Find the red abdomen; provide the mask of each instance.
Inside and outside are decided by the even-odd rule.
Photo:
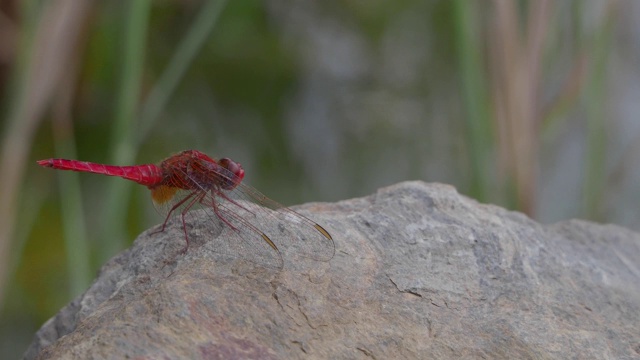
[[[115,176],[130,180],[149,187],[153,187],[162,181],[163,177],[162,172],[155,164],[150,164],[131,166],[114,166],[74,160],[60,159],[39,160],[37,163],[42,166],[57,169],[100,174],[111,176]]]

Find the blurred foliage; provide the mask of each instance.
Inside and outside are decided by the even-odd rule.
[[[640,130],[624,113],[607,123],[612,111],[610,59],[620,46],[614,39],[626,39],[638,25],[624,14],[639,7],[628,1],[494,1],[483,3],[459,0],[349,1],[345,2],[227,1],[85,2],[83,8],[68,0],[36,1],[5,1],[0,6],[4,20],[0,27],[0,68],[3,150],[1,167],[0,233],[0,346],[2,359],[20,356],[38,327],[83,290],[103,263],[129,244],[141,231],[161,221],[152,208],[147,189],[114,178],[46,170],[35,165],[35,160],[53,157],[76,157],[83,160],[123,165],[157,162],[180,150],[194,148],[218,157],[228,156],[244,165],[249,183],[280,202],[331,201],[370,194],[382,186],[409,179],[451,183],[467,196],[519,210],[545,222],[575,217],[617,222],[607,197],[637,199],[632,160],[640,137],[623,136]],[[626,56],[633,65],[636,55],[632,50]],[[638,215],[636,206],[621,212]]]

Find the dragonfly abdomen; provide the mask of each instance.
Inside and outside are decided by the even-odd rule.
[[[131,166],[115,166],[74,160],[60,159],[49,159],[37,161],[39,165],[56,169],[67,170],[82,172],[86,172],[120,177],[150,187],[156,185],[161,182],[163,178],[161,170],[155,164],[150,164]]]

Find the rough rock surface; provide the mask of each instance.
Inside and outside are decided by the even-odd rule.
[[[108,261],[93,285],[41,328],[24,358],[138,359],[291,358],[387,358],[588,359],[640,359],[640,235],[624,228],[572,220],[548,226],[538,224],[522,214],[479,203],[460,195],[447,185],[407,182],[379,190],[375,195],[331,204],[315,204],[297,208],[332,232],[336,246],[335,257],[327,263],[283,254],[283,270],[266,269],[241,259],[225,259],[202,242],[172,261],[168,257],[182,247],[179,227],[160,234],[143,233],[130,249]]]

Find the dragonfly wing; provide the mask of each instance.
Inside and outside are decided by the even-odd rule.
[[[176,190],[171,198],[163,202],[154,201],[155,207],[162,216],[168,220],[167,226],[174,226],[179,227],[184,235],[183,239],[189,239],[189,251],[200,246],[205,246],[215,252],[231,258],[246,260],[255,264],[275,269],[282,269],[283,265],[282,256],[273,243],[269,243],[263,236],[256,228],[252,228],[245,218],[251,216],[251,213],[241,213],[236,209],[231,209],[226,200],[212,196],[210,192],[204,192],[200,190]]]
[[[267,197],[255,189],[247,185],[241,184],[234,189],[225,193],[229,198],[244,203],[253,203],[259,206],[253,208],[256,215],[252,218],[255,227],[261,229],[274,240],[276,244],[293,253],[319,261],[329,261],[335,254],[335,244],[329,232],[323,227],[307,217]]]
[[[258,223],[259,209],[255,204],[247,203],[242,204],[215,196],[207,198],[216,203],[216,207],[208,206],[203,206],[211,219],[215,218],[225,226],[225,231],[233,241],[234,252],[239,252],[246,256],[244,257],[255,263],[262,264],[274,268],[282,268],[283,264],[282,255],[276,241],[270,233],[272,233],[269,228],[259,227],[255,225]]]

